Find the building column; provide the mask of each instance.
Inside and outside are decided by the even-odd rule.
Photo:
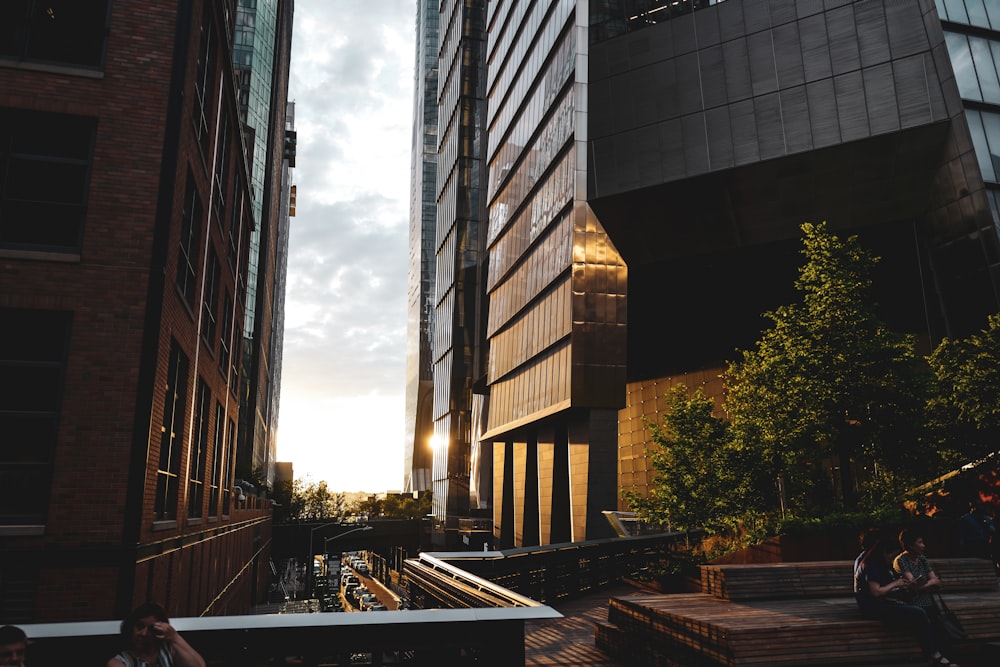
[[[554,440],[552,472],[551,507],[551,528],[548,543],[560,543],[572,541],[570,498],[570,479],[568,442],[566,425],[561,423],[557,425],[554,431]]]
[[[568,429],[569,498],[570,502],[572,542],[612,537],[615,533],[601,512],[617,510],[617,411],[592,409],[582,416],[571,420]]]
[[[539,545],[551,544],[551,538],[553,514],[553,493],[555,448],[554,431],[550,427],[539,431],[537,442],[537,465],[539,520]]]
[[[493,518],[494,524],[493,531],[497,549],[509,548],[514,545],[514,506],[513,501],[514,489],[513,442],[495,442],[493,446]]]
[[[538,457],[536,440],[533,436],[522,442],[515,442],[513,446],[514,474],[513,486],[514,506],[514,547],[533,546],[539,545],[539,507],[538,484]]]

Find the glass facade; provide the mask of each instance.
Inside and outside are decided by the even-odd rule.
[[[590,0],[590,43],[597,43],[626,33],[635,31],[724,2],[727,0]]]
[[[992,0],[935,0],[939,15],[942,20],[949,54],[961,97],[966,107],[966,115],[977,159],[986,187],[986,191],[995,223],[1000,230],[1000,4]]]
[[[446,0],[440,8],[437,102],[438,112],[435,192],[436,196],[435,244],[436,250],[434,308],[432,334],[433,381],[432,404],[435,449],[431,471],[434,513],[445,532],[436,533],[436,542],[451,541],[460,518],[469,516],[471,506],[470,487],[473,387],[482,375],[484,344],[482,331],[484,255],[483,200],[485,170],[482,164],[482,142],[484,137],[485,5],[484,0]]]
[[[625,264],[586,201],[587,163],[588,72],[587,67],[591,3],[555,0],[547,2],[490,4],[489,20],[488,137],[488,266],[489,404],[483,439],[493,443],[495,478],[494,534],[501,544],[526,545],[554,539],[589,539],[600,535],[601,528],[592,511],[614,496],[614,421],[605,419],[621,404],[625,364],[624,330],[627,283]]]
[[[244,316],[241,382],[241,412],[239,434],[238,476],[269,483],[273,478],[275,420],[279,387],[281,334],[280,319],[283,300],[278,293],[284,289],[284,247],[287,242],[287,196],[282,196],[282,188],[287,187],[274,153],[284,148],[285,138],[281,122],[285,117],[272,108],[275,85],[287,86],[287,54],[283,51],[290,48],[290,38],[283,34],[291,20],[292,4],[289,0],[237,0],[233,60],[238,87],[240,113],[250,154],[250,185],[254,195],[251,207],[255,223],[250,238],[247,264],[246,309]],[[269,284],[261,284],[261,276],[271,260],[282,269]]]
[[[439,14],[437,0],[419,0],[417,4],[416,25],[416,58],[411,161],[411,188],[409,242],[409,265],[404,460],[404,492],[424,491],[430,489],[432,418],[433,364],[432,345],[434,326],[434,309],[436,252],[436,179],[437,159]]]
[[[1000,76],[993,2],[937,2],[946,27],[943,41],[931,1],[751,2],[712,0],[506,0],[486,3],[485,125],[480,135],[467,131],[480,112],[471,68],[460,75],[468,24],[458,3],[443,2],[439,66],[435,300],[433,333],[435,449],[433,472],[436,515],[461,516],[468,475],[482,459],[476,451],[492,450],[494,536],[501,547],[600,537],[600,510],[616,509],[620,409],[627,405],[626,387],[710,369],[759,333],[759,314],[784,298],[785,268],[794,275],[801,221],[829,219],[839,229],[862,230],[876,238],[917,235],[917,246],[890,243],[884,258],[907,276],[897,286],[898,318],[930,338],[968,329],[997,304],[992,279],[997,251],[986,200],[997,206],[1000,135]],[[484,161],[482,240],[477,246],[477,158]],[[483,345],[473,311],[485,308]],[[951,53],[958,86],[952,86],[946,50]],[[986,180],[985,188],[973,172],[976,157]],[[630,442],[632,456],[648,443]]]
[[[265,176],[267,169],[271,93],[278,0],[239,0],[234,43],[234,64],[240,84],[240,110],[246,126],[251,130],[252,148],[251,178],[254,195],[253,206],[255,225],[251,238],[248,272],[247,301],[244,330],[248,339],[253,337],[260,248],[260,239]]]
[[[489,271],[487,285],[490,297],[488,332],[490,338],[488,435],[496,435],[526,422],[572,407],[608,407],[615,403],[594,390],[603,374],[616,375],[624,366],[625,266],[586,203],[579,186],[585,182],[586,72],[575,67],[587,53],[587,5],[569,0],[554,0],[548,3],[501,4],[490,14],[489,93]]]

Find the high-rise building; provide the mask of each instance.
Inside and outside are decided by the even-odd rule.
[[[434,367],[434,390],[488,406],[465,451],[493,447],[493,534],[498,545],[534,545],[604,536],[611,530],[599,512],[618,508],[619,487],[641,488],[650,479],[642,417],[657,419],[667,388],[681,381],[719,395],[719,372],[737,348],[750,346],[760,334],[760,313],[792,299],[802,221],[827,221],[832,230],[855,234],[882,259],[878,283],[883,317],[896,329],[918,334],[928,344],[981,327],[1000,302],[1000,247],[997,230],[999,107],[1000,10],[981,0],[589,0],[488,2],[485,92],[487,119],[478,155],[485,165],[488,220],[484,242],[488,271],[477,306],[488,304],[487,346],[481,346],[473,318],[463,331],[435,329],[435,341],[473,340],[488,352],[485,382],[471,369],[466,386]],[[456,13],[442,10],[440,79],[459,41],[444,29]],[[437,247],[440,260],[447,223],[439,207]],[[438,103],[444,129],[451,98],[443,92]],[[448,146],[443,131],[439,145],[438,183]],[[463,517],[462,503],[447,500],[445,514]]]
[[[485,2],[448,0],[440,8],[437,84],[437,148],[434,191],[436,206],[434,245],[435,257],[431,351],[434,377],[431,416],[433,420],[431,485],[434,514],[438,519],[432,541],[443,547],[457,539],[458,519],[472,515],[472,446],[475,439],[473,431],[482,408],[473,399],[475,385],[485,381],[484,293],[485,265],[485,208],[482,193],[486,176],[481,145],[485,137]]]
[[[432,438],[433,366],[432,345],[433,339],[436,249],[436,170],[437,160],[439,15],[437,2],[433,0],[418,0],[416,4],[416,63],[414,81],[414,105],[411,156],[411,181],[409,235],[409,272],[407,306],[407,356],[405,402],[404,471],[403,491],[407,493],[431,490]]]
[[[236,24],[233,61],[239,84],[240,111],[251,159],[251,186],[254,193],[252,208],[255,223],[251,236],[246,288],[247,304],[243,327],[241,406],[237,466],[238,477],[269,487],[273,485],[283,328],[279,310],[283,308],[289,222],[287,169],[286,160],[293,166],[295,153],[294,126],[286,131],[286,105],[294,0],[236,0]]]
[[[6,622],[94,620],[121,617],[137,603],[153,598],[178,617],[245,612],[261,596],[267,576],[272,513],[267,503],[235,485],[241,405],[242,354],[251,232],[277,238],[277,216],[255,218],[254,170],[265,169],[265,180],[280,180],[287,75],[271,78],[269,95],[279,111],[267,121],[279,137],[277,158],[254,168],[249,127],[242,123],[233,49],[237,12],[235,0],[164,1],[102,0],[91,2],[15,2],[0,10],[0,336],[0,615]],[[287,70],[291,13],[273,47]],[[258,282],[278,290],[275,261],[260,262]],[[285,205],[264,197],[265,208]]]

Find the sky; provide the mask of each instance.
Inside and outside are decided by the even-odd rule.
[[[296,0],[288,100],[295,102],[297,152],[293,180],[297,187],[297,205],[290,232],[277,460],[293,462],[294,477],[313,482],[326,481],[333,492],[401,490],[403,461],[410,151],[414,64],[415,0]]]

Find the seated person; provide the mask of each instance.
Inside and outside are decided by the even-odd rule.
[[[941,581],[929,562],[925,554],[925,543],[921,534],[913,529],[903,529],[899,535],[899,543],[903,551],[893,562],[893,570],[901,577],[911,583],[909,589],[911,603],[924,608],[930,613],[936,613],[937,609],[931,592],[940,588]],[[913,586],[914,581],[920,582]]]
[[[923,608],[904,602],[900,597],[909,586],[908,580],[896,576],[891,564],[898,551],[893,540],[882,538],[877,541],[862,558],[855,577],[855,592],[857,604],[863,615],[880,621],[891,628],[913,634],[919,643],[930,665],[958,667],[950,661],[942,655],[929,616]]]

